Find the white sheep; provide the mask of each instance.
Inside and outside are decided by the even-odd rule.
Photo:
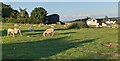
[[[45,37],[49,35],[52,35],[53,37],[54,33],[54,29],[52,28],[48,28],[50,29],[46,29],[46,30],[43,34],[44,38]]]
[[[7,31],[7,36],[12,34],[14,38],[14,35],[20,33],[18,34],[22,35],[21,32],[21,30],[17,28],[12,29],[10,27]]]

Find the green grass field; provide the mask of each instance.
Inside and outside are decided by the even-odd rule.
[[[118,29],[116,28],[91,28],[73,29],[68,29],[63,27],[63,25],[59,25],[55,26],[55,32],[54,36],[43,37],[42,34],[46,28],[50,28],[48,25],[39,27],[38,26],[34,26],[34,32],[29,32],[28,29],[30,25],[21,24],[22,28],[21,26],[22,34],[22,36],[18,35],[15,35],[15,37],[9,36],[1,36],[2,38],[2,54],[3,54],[2,58],[5,59],[116,59],[119,57],[116,55],[118,52],[118,48],[116,47],[107,47],[102,45],[102,44],[106,44],[110,43],[117,44],[118,42]],[[2,29],[14,28],[15,27],[11,26],[13,24],[3,24],[3,28]],[[32,37],[27,37],[27,36],[31,36]]]

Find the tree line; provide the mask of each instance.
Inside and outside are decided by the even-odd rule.
[[[36,24],[43,23],[46,19],[46,15],[48,14],[46,10],[42,7],[33,8],[35,9],[31,11],[33,12],[30,13],[30,17],[29,15],[27,11],[26,12],[27,8],[23,9],[19,8],[19,11],[12,8],[11,5],[6,5],[8,4],[1,3],[2,6],[0,8],[2,8],[2,13],[0,13],[2,20],[1,18],[1,22],[14,23],[24,23],[22,24],[27,23],[32,23]]]

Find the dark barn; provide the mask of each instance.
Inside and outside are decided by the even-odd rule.
[[[44,24],[54,24],[58,22],[59,22],[59,15],[57,14],[54,14],[46,16],[46,22],[45,20]]]

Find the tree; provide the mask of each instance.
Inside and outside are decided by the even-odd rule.
[[[105,23],[106,23],[107,20],[108,22],[108,16],[105,16],[105,17],[102,22]]]
[[[18,12],[17,10],[13,10],[10,15],[11,18],[17,18]]]
[[[20,11],[18,14],[17,18],[29,18],[28,12],[25,10],[28,8],[22,9],[21,8],[19,9]]]
[[[40,23],[44,22],[47,14],[47,12],[44,8],[40,7],[37,8],[36,7],[33,11],[32,9],[31,15],[31,19],[34,20],[33,23],[35,20],[36,23]]]
[[[21,23],[27,23],[28,19],[29,19],[29,15],[27,11],[25,10],[28,8],[22,9],[20,8],[19,10],[21,11],[17,14],[17,18],[16,22]]]
[[[2,16],[3,18],[8,17],[10,17],[10,15],[13,9],[12,9],[10,5],[7,5],[3,3],[0,4],[2,4],[1,8],[2,6]]]

